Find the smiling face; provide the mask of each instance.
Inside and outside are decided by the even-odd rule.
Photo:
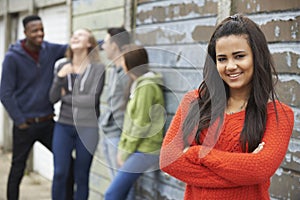
[[[29,47],[35,48],[40,47],[43,41],[44,37],[44,30],[43,25],[41,20],[35,20],[27,23],[25,27],[24,33],[26,37],[26,42]]]
[[[216,42],[216,59],[217,69],[221,78],[227,83],[231,92],[234,90],[241,91],[246,91],[250,93],[252,77],[253,77],[254,64],[253,63],[253,54],[247,40],[247,35],[230,35],[219,38]]]
[[[74,32],[70,40],[70,46],[73,51],[85,49],[87,50],[90,46],[91,48],[91,44],[89,40],[90,36],[90,33],[87,31],[83,29],[79,29]]]
[[[112,40],[111,35],[107,34],[104,40],[102,47],[105,52],[108,59],[113,61],[118,57],[119,53],[120,52],[118,47],[116,43],[113,41]]]

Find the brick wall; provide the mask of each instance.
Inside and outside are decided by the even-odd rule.
[[[260,25],[268,40],[270,50],[274,58],[276,64],[276,68],[279,74],[279,81],[277,85],[277,90],[279,98],[285,103],[289,105],[293,108],[295,115],[295,123],[294,130],[288,149],[287,153],[280,167],[272,178],[270,190],[271,197],[275,199],[300,199],[300,139],[300,97],[299,99],[300,91],[300,31],[299,27],[300,23],[300,1],[294,0],[283,1],[277,0],[271,2],[266,0],[252,1],[237,1],[233,1],[233,10],[235,10],[246,14]]]
[[[152,69],[162,73],[164,77],[164,83],[167,88],[165,92],[166,102],[166,106],[168,117],[166,128],[168,127],[169,123],[177,109],[179,103],[183,95],[188,91],[198,88],[202,78],[202,72],[206,50],[207,43],[212,33],[217,22],[218,10],[218,1],[201,0],[176,0],[153,1],[149,0],[137,0],[136,26],[135,33],[136,42],[145,45],[148,51]],[[183,199],[184,189],[184,183],[159,171],[147,173],[140,178],[136,186],[140,199],[155,200]]]
[[[300,35],[299,30],[300,2],[296,0],[281,1],[277,0],[271,2],[267,0],[244,0],[220,1],[198,0],[175,1],[167,0],[162,1],[140,0],[137,2],[136,27],[136,41],[146,46],[150,55],[153,70],[163,73],[168,91],[166,91],[167,110],[170,121],[183,94],[190,89],[197,88],[202,78],[202,69],[207,43],[218,19],[225,13],[243,13],[258,23],[265,34],[269,43],[270,50],[274,58],[279,76],[279,81],[277,85],[277,92],[281,100],[292,107],[295,113],[295,127],[286,156],[280,167],[272,178],[270,192],[272,199],[296,199],[300,197],[300,137],[299,133],[300,129],[300,102],[299,98],[300,90],[300,57]],[[146,174],[139,180],[138,187],[140,199],[183,199],[184,183],[158,172]],[[226,4],[230,6],[228,11],[224,10]]]

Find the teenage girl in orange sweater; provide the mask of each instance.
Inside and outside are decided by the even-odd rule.
[[[270,199],[268,189],[270,185],[270,178],[275,172],[284,158],[293,129],[294,119],[293,111],[286,105],[278,101],[274,89],[274,82],[272,74],[277,77],[265,37],[258,25],[248,18],[241,15],[234,15],[223,20],[217,27],[210,40],[208,47],[208,53],[204,67],[203,80],[198,90],[192,91],[186,94],[181,103],[166,134],[161,152],[160,163],[162,170],[186,183],[185,200],[198,199],[234,199],[261,200]]]

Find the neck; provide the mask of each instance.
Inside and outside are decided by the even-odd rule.
[[[86,62],[88,61],[88,57],[86,52],[73,52],[72,64],[73,63],[75,65],[81,65],[81,64]]]
[[[248,93],[243,93],[245,94],[239,93],[238,95],[236,94],[230,94],[230,96],[227,102],[226,113],[232,114],[244,110],[247,106],[249,95]]]
[[[87,66],[89,63],[89,61],[86,53],[84,52],[74,52],[72,60],[72,66],[73,66],[75,71],[79,73],[85,70]]]
[[[112,55],[113,59],[112,60],[116,67],[117,65],[118,67],[123,65],[123,58],[122,53],[118,50],[120,49],[115,49],[115,52],[113,56]]]
[[[25,40],[25,44],[26,48],[33,52],[38,52],[40,50],[41,46],[39,46],[33,45],[28,42],[28,40]]]
[[[113,61],[114,63],[117,67],[122,66],[123,62],[122,64],[122,60],[121,57],[118,57]]]

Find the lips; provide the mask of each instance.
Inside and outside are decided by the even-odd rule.
[[[235,79],[239,77],[242,73],[243,72],[241,72],[237,73],[227,74],[227,76],[231,79]]]
[[[43,41],[43,37],[37,37],[36,40],[38,43],[42,43]]]

